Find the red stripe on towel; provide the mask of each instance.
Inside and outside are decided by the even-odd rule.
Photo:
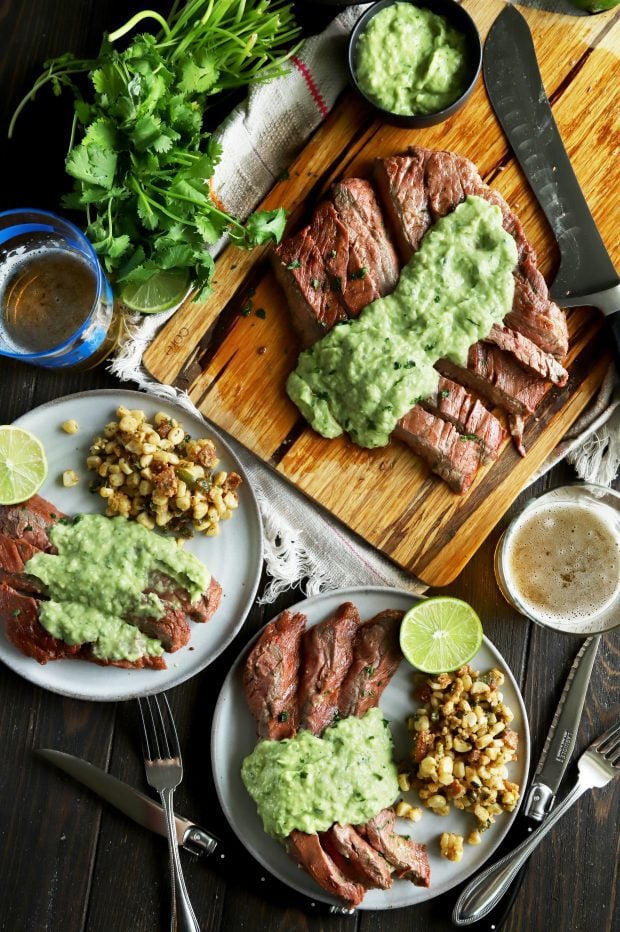
[[[323,118],[327,117],[329,110],[322,96],[319,91],[310,71],[304,62],[300,60],[297,56],[292,56],[291,60],[303,77],[310,92]]]

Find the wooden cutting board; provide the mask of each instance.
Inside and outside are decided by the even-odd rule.
[[[145,368],[158,380],[186,390],[204,415],[233,436],[376,547],[430,585],[446,585],[454,579],[596,391],[610,361],[601,319],[595,310],[578,308],[567,312],[570,335],[569,381],[564,389],[551,388],[528,425],[524,437],[528,454],[523,460],[508,440],[497,462],[481,469],[467,495],[457,496],[408,449],[396,442],[369,452],[343,438],[327,441],[309,429],[284,392],[285,381],[300,352],[283,296],[270,271],[264,248],[246,252],[229,246],[217,261],[213,295],[204,302],[187,301],[163,328],[144,356]],[[516,212],[538,253],[541,270],[549,281],[559,258],[555,241],[496,121],[481,78],[472,97],[461,111],[444,124],[421,130],[398,129],[380,123],[360,100],[348,91],[262,205],[268,209],[282,204],[291,212],[288,231],[300,225],[335,178],[370,174],[373,158],[401,152],[413,144],[456,151],[476,163],[484,180],[497,189]],[[569,17],[523,8],[533,34],[545,87],[572,163],[612,259],[619,263],[618,216],[614,208],[620,181],[616,140],[620,90],[618,55],[620,48],[620,15],[612,13],[589,17]],[[463,0],[484,36],[504,4],[499,0]]]

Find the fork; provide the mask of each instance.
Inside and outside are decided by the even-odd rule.
[[[458,926],[466,926],[478,921],[488,914],[502,898],[516,874],[537,845],[574,802],[589,789],[603,787],[620,773],[620,722],[610,728],[591,744],[578,760],[578,778],[576,784],[563,801],[527,839],[509,854],[483,872],[466,887],[457,901],[452,914],[452,922]]]
[[[200,932],[200,928],[189,899],[180,862],[174,817],[173,798],[174,790],[181,783],[183,771],[180,747],[175,724],[167,697],[163,692],[159,699],[156,695],[137,700],[141,715],[146,778],[149,785],[159,793],[165,814],[170,856],[171,910],[171,932]]]

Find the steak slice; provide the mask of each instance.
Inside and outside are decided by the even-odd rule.
[[[400,272],[397,254],[385,226],[383,216],[372,185],[366,180],[358,178],[350,178],[333,185],[331,192],[334,204],[342,222],[348,228],[350,240],[360,261],[360,267],[358,272],[365,268],[367,272],[366,277],[372,277],[376,284],[377,296],[382,296],[391,292],[397,284]]]
[[[89,644],[71,645],[50,635],[39,621],[39,602],[30,596],[20,594],[4,583],[0,583],[0,617],[4,624],[7,637],[22,653],[44,664],[51,660],[66,659],[83,659],[102,665],[126,668],[141,668],[166,669],[166,664],[162,657],[145,655],[135,661],[101,659],[93,655]]]
[[[336,823],[326,832],[320,835],[321,844],[323,848],[345,873],[368,889],[372,888],[387,889],[391,887],[393,883],[391,871],[385,858],[375,849],[350,825],[343,825]]]
[[[244,668],[243,687],[248,706],[257,723],[257,737],[278,740],[292,736],[296,733],[298,725],[297,687],[300,662],[301,639],[306,623],[306,616],[300,613],[293,615],[285,610],[279,617],[266,626],[249,655]]]
[[[156,618],[151,616],[137,615],[127,615],[124,620],[138,628],[141,632],[149,637],[160,640],[165,650],[171,653],[176,651],[187,644],[191,636],[191,632],[187,616],[182,609],[162,600],[164,605],[164,611],[162,615]]]
[[[361,620],[356,607],[349,601],[340,606],[333,617],[311,628],[303,635],[302,644],[303,661],[300,670],[298,693],[299,726],[309,730],[316,735],[320,735],[328,725],[332,724],[338,710],[338,696],[341,685],[353,658],[353,639]]]
[[[362,717],[369,709],[378,705],[381,696],[396,671],[402,658],[399,641],[400,623],[404,613],[396,610],[385,610],[358,628],[353,644],[353,658],[340,690],[338,708],[341,717],[355,716]]]
[[[385,857],[388,862],[396,868],[396,872],[399,879],[408,879],[417,886],[430,887],[430,868],[426,852],[426,846],[415,842],[410,839],[400,835],[394,831],[395,819],[395,812],[391,809],[384,809],[376,816],[362,826],[357,827],[371,845]]]
[[[466,369],[446,359],[439,360],[436,367],[442,374],[471,388],[493,403],[514,414],[523,415],[532,414],[551,384],[544,381],[534,374],[526,372],[513,358],[495,346],[479,342],[470,347]]]
[[[324,261],[328,273],[325,282],[320,284],[327,290],[335,291],[349,316],[356,317],[363,308],[380,296],[374,272],[364,265],[366,254],[355,231],[349,229],[339,216],[332,202],[326,201],[319,205],[313,216],[310,228],[311,234]]]
[[[320,253],[308,226],[295,235],[284,240],[269,253],[276,278],[285,292],[292,319],[303,346],[308,346],[325,334],[337,323],[348,317],[337,291],[330,287],[328,272],[323,257]]]
[[[543,350],[561,358],[566,355],[568,347],[568,333],[564,314],[556,304],[549,299],[546,283],[537,268],[535,252],[527,240],[519,221],[501,195],[483,182],[474,164],[455,153],[413,147],[404,155],[376,160],[375,175],[386,210],[393,224],[403,260],[407,261],[418,248],[422,237],[432,223],[449,213],[468,195],[480,196],[499,207],[502,212],[504,229],[515,239],[519,256],[515,277],[515,292],[512,310],[505,322],[529,338]]]
[[[415,405],[397,424],[393,436],[406,444],[426,462],[432,470],[445,480],[451,489],[460,494],[465,493],[473,481],[481,459],[481,447],[477,442],[459,433],[452,424],[423,409],[420,405]]]
[[[16,541],[23,541],[40,550],[51,552],[53,548],[49,540],[48,533],[49,528],[60,518],[65,516],[55,506],[38,495],[34,495],[24,503],[6,506],[0,506],[0,533]]]
[[[483,463],[496,460],[500,447],[507,433],[499,421],[478,399],[473,397],[464,387],[444,377],[440,377],[436,393],[420,402],[421,406],[432,414],[440,417],[454,425],[460,433],[469,435],[480,444],[480,458]]]
[[[366,890],[362,884],[351,880],[343,873],[322,847],[317,834],[308,834],[295,830],[287,838],[287,851],[294,861],[306,870],[311,877],[327,892],[342,899],[348,906],[355,907],[363,900]]]
[[[221,599],[222,589],[219,583],[212,576],[207,592],[191,603],[188,591],[177,583],[174,579],[162,572],[150,573],[149,580],[149,587],[145,592],[154,592],[166,603],[175,608],[181,609],[184,614],[192,621],[199,623],[205,623],[212,617],[219,605]]]
[[[485,342],[488,342],[509,353],[526,369],[536,375],[561,387],[565,385],[568,379],[568,373],[553,355],[544,351],[526,336],[515,330],[505,327],[494,325]]]

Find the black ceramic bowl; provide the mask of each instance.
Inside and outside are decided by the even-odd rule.
[[[363,13],[355,25],[350,36],[348,48],[348,65],[351,81],[360,94],[385,121],[398,126],[418,128],[433,125],[443,121],[457,112],[471,95],[480,71],[482,60],[482,44],[478,30],[472,18],[462,6],[454,0],[380,0]],[[409,2],[418,7],[427,9],[445,18],[452,27],[465,36],[466,44],[467,67],[464,92],[450,105],[442,110],[424,114],[414,115],[396,114],[379,106],[360,88],[356,75],[357,43],[372,17],[397,2]]]

